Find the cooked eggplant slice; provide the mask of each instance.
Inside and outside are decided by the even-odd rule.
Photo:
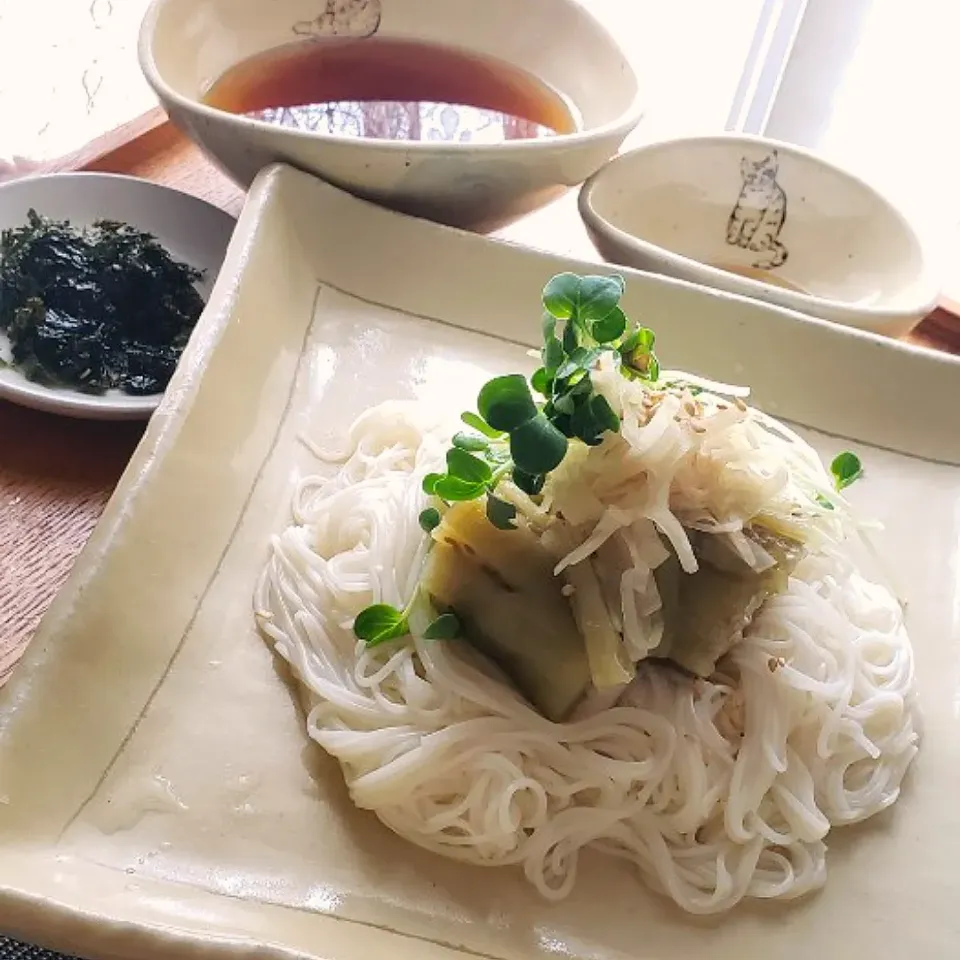
[[[785,589],[790,575],[803,556],[804,548],[799,542],[756,528],[748,528],[744,533],[775,562],[760,572],[745,560],[730,543],[717,535],[701,534],[694,537],[693,544],[700,566],[696,574],[683,574],[675,555],[656,569],[655,575],[663,607],[664,637],[652,656],[668,659],[697,676],[706,677],[714,672],[717,661],[737,643],[764,601]]]
[[[609,616],[618,557],[590,558],[567,568],[561,577],[555,576],[556,548],[563,545],[562,537],[550,548],[521,520],[515,530],[502,530],[489,523],[481,500],[453,505],[433,534],[435,542],[424,571],[423,586],[437,611],[454,610],[462,625],[464,639],[498,666],[537,710],[553,721],[567,720],[582,700],[598,694],[615,696],[634,677],[636,668],[625,653],[619,622]],[[699,567],[695,574],[684,574],[674,553],[654,571],[662,606],[663,637],[651,656],[668,659],[695,676],[710,677],[719,661],[740,639],[764,601],[782,591],[805,550],[801,543],[760,528],[747,528],[738,544],[724,535],[690,532]]]
[[[517,529],[506,531],[494,527],[486,517],[482,501],[472,501],[453,505],[433,534],[435,541],[424,572],[423,587],[437,610],[454,609],[461,623],[464,639],[499,666],[531,704],[550,720],[561,721],[567,718],[590,684],[590,668],[583,638],[563,591],[564,581],[553,574],[554,559],[541,545],[537,535],[520,520]]]

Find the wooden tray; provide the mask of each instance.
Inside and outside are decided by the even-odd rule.
[[[158,107],[92,142],[77,152],[41,165],[36,172],[94,171],[128,174],[168,185],[207,200],[238,216],[244,200],[244,192],[208,161],[202,154],[167,118],[163,110]]]

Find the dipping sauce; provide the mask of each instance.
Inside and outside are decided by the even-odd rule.
[[[742,277],[803,294],[808,294],[807,290],[771,271],[749,266],[732,265],[713,263],[713,267]]]
[[[327,38],[292,43],[258,55],[236,64],[212,84],[203,102],[218,109],[285,127],[338,136],[409,141],[493,143],[511,140],[542,138],[575,131],[578,123],[563,96],[533,75],[506,62],[436,44],[375,36],[361,39]]]

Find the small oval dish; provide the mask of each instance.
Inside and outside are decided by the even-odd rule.
[[[934,308],[940,287],[929,256],[915,230],[892,204],[862,180],[807,151],[769,139],[738,135],[720,135],[679,139],[650,144],[615,158],[586,182],[579,196],[579,209],[595,247],[608,260],[775,303],[815,317],[890,336],[903,336]]]
[[[143,21],[139,44],[141,69],[172,120],[243,188],[270,162],[283,161],[363,198],[415,216],[481,232],[491,232],[543,206],[586,179],[614,155],[641,118],[641,96],[635,71],[614,37],[576,0],[389,0],[344,0],[324,5],[313,0],[238,3],[233,0],[154,0]],[[428,63],[455,54],[484,59],[484,71],[495,76],[501,66],[510,69],[515,92],[527,85],[513,70],[565,100],[574,129],[538,139],[511,135],[488,142],[483,128],[490,110],[471,110],[460,117],[449,103],[438,119],[426,102],[447,97],[412,69],[421,102],[407,101],[402,109],[410,114],[402,123],[364,88],[383,87],[377,77],[384,61],[369,60],[356,96],[340,89],[335,104],[314,105],[277,126],[276,117],[291,114],[272,93],[279,82],[267,65],[286,49],[317,50],[336,41],[358,51],[400,41],[432,45],[420,53]],[[256,116],[216,108],[207,101],[212,89],[251,57],[260,65],[256,87],[275,109],[255,111]],[[353,67],[342,72],[341,82],[353,90]],[[408,100],[398,87],[388,101]],[[456,79],[455,59],[443,73]],[[333,122],[347,113],[351,123]]]
[[[146,419],[157,406],[163,393],[152,389],[154,372],[175,363],[195,320],[181,325],[181,335],[167,343],[150,329],[153,317],[167,314],[154,309],[156,289],[142,274],[130,277],[120,268],[125,258],[137,257],[138,269],[159,278],[170,262],[186,265],[190,282],[181,282],[179,297],[189,306],[191,317],[203,308],[220,269],[236,222],[229,214],[208,203],[174,189],[127,176],[83,172],[29,177],[0,184],[0,229],[5,237],[0,250],[0,292],[6,301],[0,304],[0,398],[22,405],[66,416],[94,419]],[[123,360],[128,341],[115,338],[111,354],[128,372],[129,392],[113,387],[100,392],[79,387],[92,376],[86,357],[104,355],[90,332],[95,322],[75,322],[89,302],[111,305],[124,302],[120,284],[140,284],[148,303],[138,321],[145,335]],[[72,231],[84,231],[102,221],[108,222],[101,232],[85,234],[102,238],[97,259],[81,274],[89,279],[74,285],[76,263],[69,262],[78,248],[71,247]],[[78,379],[69,386],[50,386],[44,366],[30,378],[24,373],[38,358],[52,358],[61,370],[72,370]],[[43,291],[58,283],[79,287],[77,313],[66,309],[61,316]],[[9,333],[14,332],[21,356],[15,358]],[[35,298],[40,314],[31,313],[30,296]],[[150,241],[153,237],[169,258]],[[32,324],[25,335],[23,324]]]

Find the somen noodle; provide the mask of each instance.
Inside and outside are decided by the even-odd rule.
[[[810,556],[783,595],[767,603],[726,666],[730,675],[694,681],[658,665],[641,672],[625,703],[585,720],[559,725],[546,721],[505,686],[468,664],[450,645],[426,641],[369,650],[351,632],[352,619],[373,597],[399,603],[414,589],[426,542],[416,520],[423,497],[419,480],[439,462],[443,446],[395,405],[367,412],[351,432],[355,450],[332,481],[312,476],[301,481],[294,500],[295,523],[278,537],[256,601],[263,628],[309,692],[308,734],[342,763],[353,800],[410,841],[445,855],[480,864],[522,864],[527,876],[546,897],[563,897],[574,884],[578,851],[588,843],[635,862],[647,880],[692,913],[727,909],[743,897],[792,897],[825,881],[825,835],[831,826],[862,820],[896,801],[903,775],[916,750],[911,704],[913,684],[912,656],[895,598],[864,580],[842,555]]]
[[[741,392],[679,374],[661,374],[657,388],[630,381],[602,360],[593,380],[620,418],[620,430],[571,452],[534,498],[506,483],[496,494],[513,504],[524,525],[544,537],[557,517],[568,531],[553,547],[558,573],[600,557],[607,542],[621,542],[629,565],[614,581],[613,622],[635,676],[604,699],[584,700],[560,723],[546,718],[500,668],[463,640],[424,640],[433,613],[428,603],[411,606],[408,638],[370,646],[354,633],[354,620],[372,603],[404,607],[417,592],[433,543],[417,519],[430,502],[423,479],[441,469],[453,429],[416,404],[393,402],[369,409],[353,424],[337,471],[300,480],[293,499],[293,523],[276,538],[254,601],[259,625],[291,667],[306,696],[308,734],[341,764],[352,800],[409,841],[445,856],[480,865],[518,865],[543,897],[562,899],[575,885],[578,856],[586,846],[630,861],[647,883],[693,914],[725,911],[743,898],[792,898],[826,881],[826,836],[830,828],[862,820],[893,804],[917,747],[912,654],[897,598],[859,573],[850,546],[861,529],[815,452],[796,433],[743,403]],[[730,649],[698,674],[658,655],[666,600],[652,570],[671,552],[688,573],[702,565],[697,536],[723,536],[761,572],[774,561],[748,534],[758,518],[779,536],[798,538],[805,550],[779,590],[766,598]]]

